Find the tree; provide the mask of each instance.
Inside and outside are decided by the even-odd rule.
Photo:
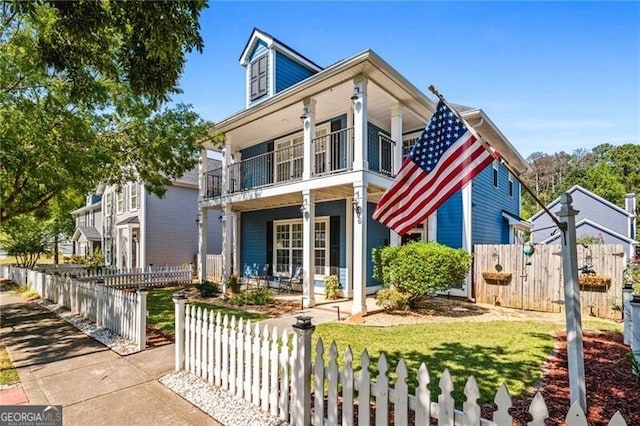
[[[11,256],[15,256],[19,267],[32,268],[37,262],[41,255],[47,254],[51,251],[52,231],[51,222],[41,220],[33,214],[23,215],[3,224],[2,231],[0,235],[0,241],[4,250]]]
[[[71,188],[81,193],[89,192],[100,182],[118,184],[133,180],[144,181],[149,191],[162,196],[167,184],[195,166],[201,140],[206,137],[209,125],[186,105],[162,106],[178,90],[176,85],[183,68],[186,52],[202,49],[198,20],[204,1],[140,2],[116,1],[40,1],[32,2],[3,3],[0,18],[0,126],[0,224],[23,214],[45,211],[53,199]]]

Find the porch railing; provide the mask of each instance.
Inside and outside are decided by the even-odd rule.
[[[313,175],[318,176],[351,170],[353,162],[353,155],[354,137],[353,128],[345,128],[313,139],[314,171]]]
[[[392,176],[394,173],[393,166],[393,162],[394,148],[395,142],[384,134],[379,133],[378,137],[379,143],[378,142],[379,150],[379,172],[386,175]]]

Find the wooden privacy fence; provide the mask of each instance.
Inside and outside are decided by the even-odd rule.
[[[561,245],[535,245],[535,253],[529,257],[523,255],[523,245],[474,245],[474,263],[473,276],[476,302],[499,305],[506,307],[548,312],[563,312],[564,299]],[[580,296],[583,315],[620,319],[622,304],[622,283],[624,267],[624,252],[621,245],[578,245],[577,252],[578,267],[590,274],[581,274]]]
[[[317,341],[315,362],[311,359],[311,339],[314,328],[309,318],[298,317],[293,336],[287,332],[279,333],[277,329],[220,315],[199,307],[185,305],[186,300],[181,296],[176,298],[176,370],[185,370],[243,399],[293,425],[370,425],[370,419],[375,419],[375,425],[454,425],[512,425],[513,420],[510,414],[511,399],[504,385],[499,388],[494,400],[497,407],[492,420],[481,418],[480,406],[476,402],[480,395],[475,378],[470,376],[464,389],[467,401],[456,404],[451,395],[454,384],[447,369],[439,380],[440,396],[432,395],[428,388],[430,377],[427,367],[422,363],[417,374],[418,385],[414,392],[409,392],[407,381],[409,377],[405,361],[401,359],[395,368],[397,379],[392,384],[388,376],[390,368],[384,353],[380,355],[377,366],[378,373],[375,377],[369,372],[370,359],[366,350],[360,355],[361,367],[357,372],[353,367],[353,354],[348,346],[344,353],[344,367],[338,367],[338,351],[335,343],[331,343],[327,359],[322,339]],[[529,425],[543,425],[549,414],[541,393],[536,393],[529,410],[533,418]],[[585,416],[577,402],[567,413],[566,419],[569,426],[587,425]],[[619,412],[612,417],[609,425],[627,425]]]
[[[96,323],[97,327],[103,327],[133,342],[137,345],[138,350],[144,350],[146,346],[146,335],[147,291],[143,289],[133,292],[125,291],[86,281],[82,281],[65,276],[52,275],[37,271],[28,270],[23,268],[11,267],[5,270],[5,275],[17,284],[26,284],[43,298],[67,308],[74,314],[78,314]]]

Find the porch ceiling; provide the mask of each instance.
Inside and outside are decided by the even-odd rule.
[[[302,206],[302,194],[298,192],[294,193],[284,194],[278,196],[247,200],[233,203],[233,210],[241,212],[284,207],[295,205]],[[353,196],[353,184],[347,184],[314,190],[315,203],[344,199]],[[368,185],[367,198],[369,202],[377,203],[384,192],[385,189],[376,185]]]

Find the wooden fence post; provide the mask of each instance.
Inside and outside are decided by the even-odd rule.
[[[298,426],[307,426],[311,424],[311,338],[316,326],[311,324],[311,317],[307,316],[297,316],[297,321],[292,327],[297,336],[297,351],[295,361],[295,367],[293,373],[293,392],[291,404],[293,403],[292,424]]]
[[[185,358],[184,354],[185,348],[185,305],[187,300],[186,295],[182,292],[176,292],[173,296],[173,301],[175,305],[175,370],[180,371],[184,369],[185,363]]]
[[[624,344],[630,346],[632,342],[632,318],[631,307],[632,293],[633,289],[631,284],[625,284],[623,287],[623,306],[624,334]]]
[[[142,351],[142,350],[146,349],[146,333],[147,311],[147,301],[148,289],[144,288],[141,288],[137,290],[138,303],[137,304],[137,326],[136,326],[138,345],[138,350]]]

